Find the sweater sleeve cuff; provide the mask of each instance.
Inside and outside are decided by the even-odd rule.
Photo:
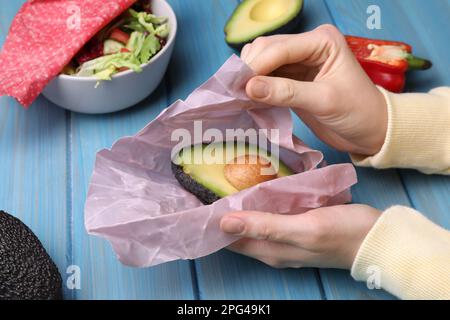
[[[351,155],[353,163],[358,166],[371,167],[380,169],[393,168],[413,168],[428,174],[440,173],[445,174],[450,174],[450,88],[436,88],[428,94],[417,93],[399,94],[394,94],[379,88],[385,97],[388,109],[388,129],[383,147],[379,153],[371,157],[356,155]]]
[[[372,281],[379,284],[385,290],[402,299],[450,299],[450,232],[434,224],[416,211],[405,207],[397,206],[389,209],[382,215],[363,242],[354,261],[351,272],[353,279],[360,281]]]

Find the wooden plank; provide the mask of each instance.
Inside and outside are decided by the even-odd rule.
[[[186,261],[170,263],[150,268],[141,269],[125,267],[117,260],[113,251],[108,243],[101,239],[87,235],[84,225],[84,206],[88,184],[93,168],[96,151],[111,146],[115,140],[124,136],[135,134],[169,105],[165,81],[164,79],[157,90],[147,99],[130,109],[113,114],[93,116],[77,114],[72,114],[70,119],[71,129],[71,162],[72,182],[73,239],[74,237],[73,256],[74,263],[80,266],[82,274],[82,288],[76,294],[76,299],[195,299],[191,274],[190,263]]]
[[[38,237],[57,265],[64,280],[67,266],[71,264],[69,252],[70,248],[70,231],[67,226],[70,219],[66,211],[67,196],[66,143],[66,132],[65,111],[52,105],[44,98],[40,98],[27,110],[23,109],[12,97],[0,97],[0,208],[16,216],[29,226]],[[13,18],[20,7],[25,0],[19,1],[2,1],[0,13],[0,47],[2,46]],[[70,298],[72,294],[65,286],[64,298]]]
[[[218,14],[219,8],[228,15],[231,11],[230,2],[214,1],[212,10],[198,0],[187,3],[172,1],[182,25],[194,25],[198,35],[195,40],[190,39],[191,26],[184,31],[186,41],[178,39],[176,53],[166,82],[170,84],[169,93],[163,83],[154,95],[130,111],[107,116],[68,115],[70,127],[65,126],[65,112],[55,107],[41,97],[26,113],[10,98],[0,98],[0,176],[5,187],[0,189],[0,207],[14,213],[30,226],[42,240],[64,275],[67,265],[72,263],[72,249],[68,227],[73,223],[73,258],[82,271],[82,289],[73,296],[80,298],[194,298],[192,284],[197,276],[200,298],[320,298],[320,288],[312,270],[272,270],[252,260],[224,251],[197,261],[194,279],[186,262],[178,262],[150,269],[138,270],[120,266],[106,242],[86,235],[83,222],[83,204],[96,150],[110,146],[115,139],[121,136],[135,133],[171,101],[186,95],[215,71],[231,52],[219,42],[216,33],[223,25],[226,16]],[[445,66],[444,56],[448,47],[447,35],[441,30],[448,30],[448,22],[443,12],[449,12],[449,1],[428,1],[424,11],[418,1],[377,1],[382,7],[385,25],[382,31],[371,32],[369,36],[400,37],[416,45],[418,54],[431,56],[436,65]],[[413,204],[443,226],[449,226],[450,186],[447,177],[427,177],[414,172],[402,171],[402,175]],[[367,203],[382,208],[395,203],[410,204],[396,171],[377,172],[367,169],[358,169],[360,184],[354,188],[354,201]],[[324,270],[320,272],[327,299],[389,298],[381,292],[368,290],[352,281],[347,272]],[[338,25],[344,32],[357,31],[364,36],[365,10],[370,2],[358,1],[328,1],[329,9]],[[439,84],[450,83],[442,67],[433,69],[431,74],[418,74],[412,77],[408,88],[425,90]],[[347,155],[337,153],[322,144],[296,119],[296,133],[312,146],[321,149],[331,164],[348,161]],[[322,1],[309,1],[305,10],[306,20],[303,31],[328,20]],[[0,43],[2,42],[19,4],[7,2],[0,12]],[[71,181],[67,181],[66,155],[69,151]],[[68,150],[65,134],[69,127],[71,133],[70,140],[74,144]],[[215,12],[214,19],[205,18]],[[417,21],[427,21],[418,26]],[[66,291],[66,298],[73,294]],[[72,190],[65,186],[69,182]]]
[[[198,280],[199,298],[204,299],[321,299],[321,294],[314,270],[274,270],[254,260],[222,250],[217,253],[195,261],[196,273]],[[178,36],[175,54],[169,71],[170,99],[184,98],[194,89],[214,73],[233,52],[224,41],[223,28],[227,19],[238,2],[227,0],[204,1],[200,0],[191,1],[170,1],[178,15],[181,28]]]
[[[124,267],[116,258],[109,244],[104,240],[87,235],[84,225],[84,206],[88,184],[93,168],[96,151],[112,145],[114,141],[121,137],[134,134],[160,113],[167,105],[165,86],[163,82],[153,94],[144,101],[131,109],[121,112],[108,115],[91,116],[78,114],[71,114],[71,134],[72,147],[71,154],[73,230],[73,259],[75,264],[80,266],[82,274],[82,289],[77,291],[76,298],[81,299],[193,299],[193,293],[190,268],[188,262],[174,262],[151,268],[141,269]]]
[[[231,299],[244,300],[251,299],[288,300],[311,299],[318,300],[322,298],[320,283],[316,277],[316,270],[312,269],[305,269],[301,270],[291,269],[283,269],[285,270],[274,269],[255,260],[224,250],[220,252],[196,261],[199,285],[199,296],[203,299]]]
[[[444,66],[446,62],[444,59],[445,51],[448,47],[447,34],[441,30],[448,30],[448,19],[442,12],[449,12],[449,1],[434,0],[430,1],[425,5],[419,1],[389,1],[379,0],[375,2],[366,0],[350,1],[326,0],[330,12],[337,25],[343,32],[358,35],[376,38],[396,39],[404,41],[414,45],[416,54],[428,57]],[[440,177],[429,177],[410,171],[400,171],[400,179],[406,184],[406,194],[397,187],[398,179],[395,171],[390,171],[397,181],[394,185],[384,179],[389,172],[375,172],[371,170],[367,170],[380,182],[379,189],[360,185],[361,192],[355,192],[355,200],[370,204],[379,207],[380,200],[382,207],[392,204],[411,205],[410,197],[415,207],[428,214],[434,220],[446,226],[450,224],[449,212],[450,182],[448,178]],[[435,67],[432,71],[410,75],[407,90],[412,91],[425,91],[435,86],[449,83],[449,79],[442,68]],[[352,293],[339,294],[337,290],[342,291],[343,287],[338,278],[331,279],[323,274],[324,285],[328,296],[332,298],[375,298],[386,297],[382,295],[366,295],[369,291],[361,291],[356,296]],[[368,30],[366,26],[366,8],[373,3],[380,7],[382,15],[382,30]],[[366,196],[362,192],[373,195],[372,200],[366,201]]]
[[[134,134],[160,113],[168,104],[164,82],[152,95],[143,102],[129,110],[109,115],[93,116],[74,114],[72,118],[72,171],[74,230],[74,261],[84,270],[83,289],[77,294],[77,298],[88,299],[190,299],[194,298],[191,277],[189,262],[176,262],[145,269],[128,268],[119,263],[109,245],[105,241],[87,235],[84,226],[83,209],[88,183],[93,167],[95,152],[103,147],[110,147],[115,140],[123,136]]]

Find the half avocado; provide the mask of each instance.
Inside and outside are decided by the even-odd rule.
[[[225,26],[226,42],[232,47],[238,49],[242,48],[245,44],[251,42],[258,37],[267,35],[289,33],[293,31],[298,25],[305,0],[243,0],[235,10]]]
[[[293,175],[293,171],[275,156],[270,154],[268,151],[253,145],[239,142],[220,142],[218,143],[204,144],[194,145],[183,149],[176,155],[172,161],[172,170],[176,179],[185,189],[193,194],[204,204],[210,204],[224,197],[234,194],[263,182],[286,176]]]

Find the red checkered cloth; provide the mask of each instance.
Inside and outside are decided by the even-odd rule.
[[[134,3],[136,0],[30,0],[23,5],[14,19],[0,56],[0,95],[8,95],[16,98],[24,107],[28,107],[38,96],[49,82],[60,73],[76,54],[95,34]]]

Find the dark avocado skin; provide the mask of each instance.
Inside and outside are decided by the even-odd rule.
[[[197,182],[184,172],[181,166],[177,165],[172,162],[172,171],[175,177],[182,187],[197,197],[203,204],[207,205],[211,204],[220,199],[221,198],[214,193]]]
[[[56,266],[47,253],[39,240],[27,226],[18,219],[0,210],[0,300],[51,300],[62,299],[62,280],[60,275]]]
[[[302,16],[305,5],[303,4],[301,9],[295,18],[290,21],[286,24],[279,28],[273,31],[266,33],[262,34],[257,37],[264,36],[269,36],[279,34],[288,34],[295,33],[297,30],[299,25],[302,20]],[[240,43],[227,43],[230,47],[238,51],[241,51],[244,46],[249,43],[251,43],[257,38],[255,38],[246,42]]]

